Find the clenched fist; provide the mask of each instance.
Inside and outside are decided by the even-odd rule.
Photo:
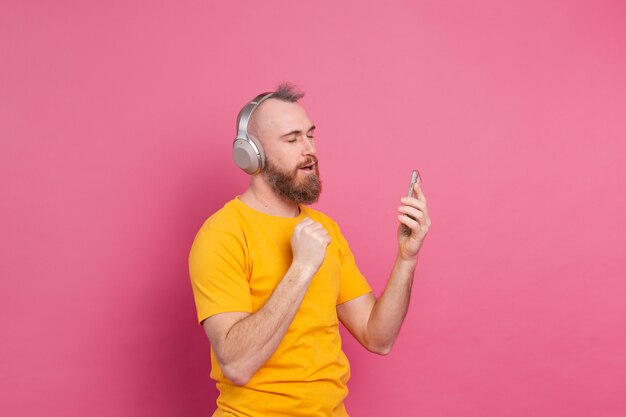
[[[331,243],[331,239],[328,233],[321,224],[307,217],[296,225],[291,240],[291,244],[293,255],[293,263],[301,267],[312,276],[321,266],[324,260],[327,246]]]

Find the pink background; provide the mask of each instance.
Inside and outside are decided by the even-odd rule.
[[[395,210],[414,166],[422,172],[433,224],[422,253],[407,321],[390,357],[370,355],[346,334],[344,346],[354,368],[347,405],[352,416],[622,416],[626,414],[626,256],[626,168],[626,7],[623,1],[407,1],[296,2],[4,1],[0,7],[0,274],[0,414],[4,416],[209,416],[217,393],[209,376],[209,344],[196,321],[186,258],[193,238],[203,220],[246,187],[247,179],[229,160],[237,110],[250,98],[288,79],[308,93],[303,102],[316,126],[324,189],[318,208],[336,218],[348,238],[362,270],[378,293],[383,288],[395,254]]]

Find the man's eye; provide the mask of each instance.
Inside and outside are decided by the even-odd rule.
[[[294,137],[293,139],[289,139],[288,141],[289,143],[293,143],[297,141],[296,140]]]
[[[307,135],[307,138],[312,139],[316,138],[312,135]]]

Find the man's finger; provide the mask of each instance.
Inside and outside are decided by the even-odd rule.
[[[413,231],[419,230],[420,225],[417,221],[405,215],[398,215],[398,217],[399,221]]]
[[[415,198],[414,198],[405,197],[401,198],[401,203],[406,206],[413,207],[421,211],[427,216],[428,216],[428,209],[425,201],[419,200]]]
[[[425,211],[427,208],[426,204],[422,201],[414,197],[402,197],[401,200],[401,204],[409,206],[414,207],[423,211]]]
[[[306,226],[310,231],[316,231],[320,229],[324,229],[322,224],[318,222],[314,222]]]
[[[399,212],[407,215],[420,222],[421,223],[426,216],[424,212],[413,207],[407,206],[402,206],[398,208]]]
[[[308,217],[305,218],[296,225],[300,225],[304,226],[310,224],[314,222],[315,221]]]
[[[415,183],[414,188],[415,195],[417,199],[425,203],[426,203],[426,199],[425,197],[420,183]]]

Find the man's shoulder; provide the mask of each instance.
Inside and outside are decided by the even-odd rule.
[[[325,213],[307,206],[303,206],[304,208],[303,210],[305,215],[327,227],[331,228],[333,232],[340,233],[339,227],[336,221],[332,219],[329,215]]]
[[[199,232],[221,232],[229,234],[238,234],[242,228],[241,223],[242,215],[236,204],[236,198],[224,203],[224,206],[209,216],[202,225]]]
[[[321,211],[312,208],[308,206],[301,206],[301,210],[303,211],[305,215],[315,220],[321,220],[329,222],[335,223],[330,216]]]

